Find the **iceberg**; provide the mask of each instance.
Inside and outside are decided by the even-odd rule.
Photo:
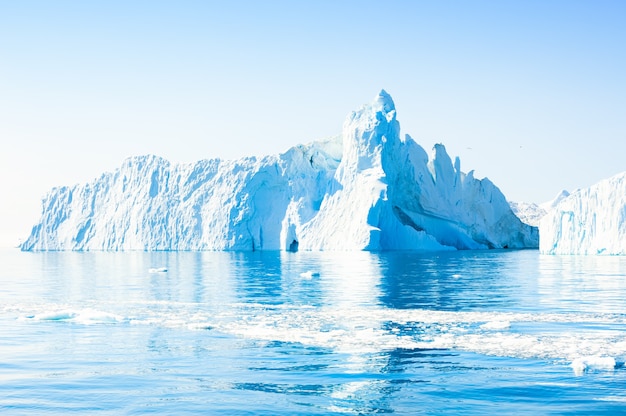
[[[22,245],[22,250],[394,250],[439,250],[538,247],[538,229],[519,221],[501,192],[489,179],[475,179],[472,171],[463,174],[458,157],[453,163],[442,144],[435,145],[431,157],[408,135],[401,137],[394,101],[383,89],[373,101],[347,116],[341,136],[296,146],[281,154],[227,161],[218,159],[204,160],[188,164],[173,164],[157,156],[130,157],[114,172],[105,173],[90,183],[54,188],[44,197],[42,216]]]
[[[539,225],[540,233],[540,250],[542,254],[591,255],[626,255],[626,172],[610,177],[588,188],[577,190],[555,202],[554,205],[542,219]]]

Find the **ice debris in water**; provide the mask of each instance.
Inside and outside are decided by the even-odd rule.
[[[510,327],[510,322],[508,321],[490,321],[480,326],[481,329],[488,330],[500,330],[509,329]]]
[[[612,357],[602,356],[588,356],[577,358],[572,361],[571,365],[576,375],[582,375],[586,371],[590,369],[594,369],[611,370],[615,369],[617,366],[616,360]]]
[[[27,318],[39,321],[56,321],[69,320],[75,318],[77,314],[73,311],[63,310],[62,311],[46,312],[34,315],[28,315]]]
[[[304,272],[300,273],[300,276],[303,278],[307,279],[311,279],[315,277],[320,277],[320,273],[318,272],[312,271],[311,270]]]
[[[168,269],[165,267],[158,267],[156,268],[151,268],[148,270],[150,274],[151,273],[163,273],[168,272]]]
[[[115,323],[124,321],[124,317],[114,314],[88,308],[80,310],[67,310],[49,311],[26,316],[26,318],[36,321],[57,321],[70,322],[88,325],[91,324]]]

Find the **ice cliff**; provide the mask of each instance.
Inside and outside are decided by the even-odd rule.
[[[501,191],[487,179],[479,180],[461,171],[459,158],[452,162],[443,145],[435,145],[431,158],[410,136],[401,137],[393,100],[384,90],[372,102],[348,116],[341,135],[333,139],[294,147],[282,154],[260,158],[251,157],[232,161],[204,160],[191,164],[174,164],[155,156],[131,157],[114,173],[107,173],[87,184],[52,189],[44,198],[42,217],[22,246],[23,250],[368,250],[409,249],[431,250],[538,247],[538,229],[524,224],[514,215]]]
[[[593,255],[597,254],[612,255],[626,255],[626,171],[600,182],[588,188],[575,191],[555,204],[541,220],[540,225],[540,251],[545,254],[572,254]]]

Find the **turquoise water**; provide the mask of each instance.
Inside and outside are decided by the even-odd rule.
[[[133,253],[27,253],[0,250],[0,414],[99,414],[103,415],[184,414],[250,415],[365,414],[605,414],[626,413],[626,259],[619,257],[573,257],[541,256],[535,251],[496,251],[425,254],[404,252],[378,253],[179,252]]]

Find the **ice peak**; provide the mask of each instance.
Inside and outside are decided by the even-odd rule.
[[[374,101],[373,107],[385,114],[390,112],[395,111],[395,105],[393,100],[391,96],[382,88],[378,95]]]
[[[389,123],[396,119],[396,114],[395,105],[391,96],[383,89],[378,94],[371,103],[363,105],[360,110],[352,112],[351,116],[347,120],[348,124],[356,121],[362,121],[370,127],[374,124],[377,124],[384,120]]]
[[[343,132],[343,155],[341,172],[348,171],[360,171],[381,166],[381,158],[383,147],[388,148],[393,147],[393,144],[399,142],[399,124],[396,118],[395,106],[392,98],[385,90],[381,90],[372,102],[363,106],[360,110],[354,112],[345,120]]]

